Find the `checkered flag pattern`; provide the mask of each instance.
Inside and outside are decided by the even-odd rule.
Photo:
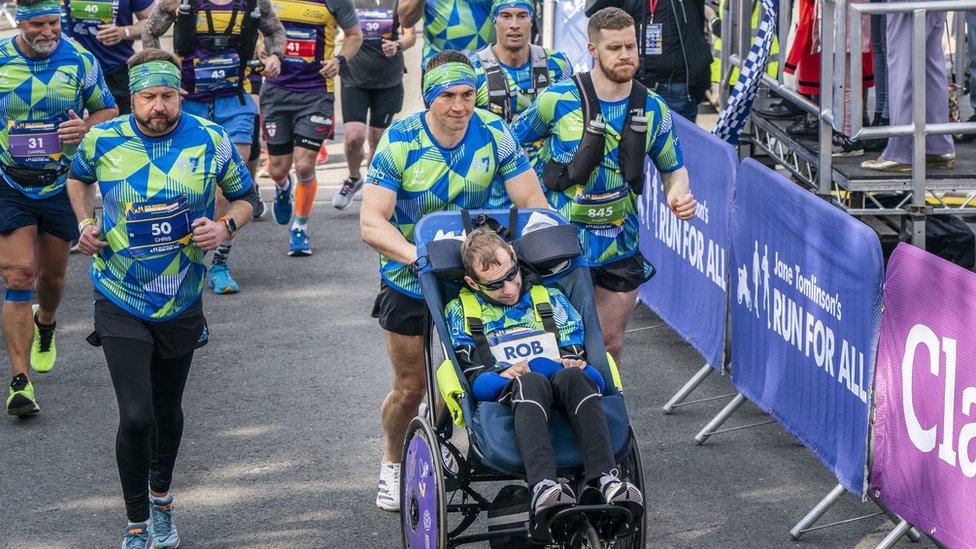
[[[761,0],[763,15],[751,47],[726,105],[721,114],[714,132],[721,139],[733,145],[738,143],[740,133],[746,122],[758,89],[760,81],[770,57],[771,46],[776,33],[778,1],[774,0]]]

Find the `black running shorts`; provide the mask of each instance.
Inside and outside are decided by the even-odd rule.
[[[625,293],[635,290],[654,275],[655,269],[638,250],[634,255],[599,267],[590,267],[590,273],[594,284],[611,291]]]
[[[424,301],[406,295],[390,287],[385,281],[381,281],[380,291],[375,300],[372,313],[373,318],[377,318],[381,327],[387,331],[406,336],[418,336],[423,335],[424,325],[429,314],[428,309]]]

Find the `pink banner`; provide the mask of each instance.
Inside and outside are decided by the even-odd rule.
[[[976,547],[976,364],[976,274],[907,244],[900,244],[890,259],[886,279],[875,386],[876,403],[874,432],[875,442],[871,486],[872,494],[913,525],[949,547]]]

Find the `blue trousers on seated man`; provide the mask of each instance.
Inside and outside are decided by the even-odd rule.
[[[598,371],[585,362],[583,318],[558,288],[525,283],[514,250],[489,228],[485,227],[470,232],[461,248],[467,286],[446,308],[447,323],[451,333],[452,344],[476,401],[497,401],[512,406],[517,442],[525,467],[527,481],[532,492],[532,511],[538,521],[556,511],[577,504],[577,497],[572,488],[558,482],[556,461],[549,434],[549,416],[553,410],[560,410],[567,416],[579,439],[583,456],[586,488],[578,503],[622,505],[634,511],[643,510],[643,496],[635,486],[619,479],[601,399],[605,382]]]

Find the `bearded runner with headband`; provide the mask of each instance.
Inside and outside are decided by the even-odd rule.
[[[669,109],[662,99],[633,79],[638,63],[634,18],[618,8],[606,8],[595,13],[588,22],[589,51],[594,58],[594,69],[546,89],[515,123],[512,129],[525,147],[545,138],[544,152],[548,162],[536,166],[553,206],[576,225],[595,286],[595,298],[607,350],[620,365],[624,333],[636,303],[637,288],[652,277],[654,270],[639,251],[637,196],[643,192],[645,184],[644,160],[649,157],[661,175],[670,208],[679,219],[691,219],[698,205],[690,192],[688,175]]]
[[[13,377],[4,403],[9,414],[21,417],[39,412],[33,385],[28,379],[28,367],[42,373],[52,370],[56,357],[56,312],[62,297],[71,241],[77,237],[76,223],[64,190],[69,165],[80,142],[91,126],[114,117],[118,111],[96,59],[88,52],[61,35],[61,3],[55,0],[19,1],[16,8],[19,35],[0,41],[0,232],[0,268],[6,288],[3,305],[3,331]],[[36,287],[38,305],[30,305]]]
[[[87,341],[103,349],[117,398],[120,418],[116,442],[116,455],[128,522],[122,534],[123,549],[174,548],[181,542],[173,520],[173,497],[169,493],[183,429],[182,394],[195,350],[205,344],[209,336],[201,299],[206,273],[205,256],[249,221],[258,197],[241,155],[226,132],[215,123],[181,111],[181,76],[177,59],[167,52],[151,49],[139,52],[128,61],[133,114],[97,126],[86,136],[71,167],[68,190],[80,226],[79,251],[95,256],[89,271],[94,288],[94,330]],[[213,222],[217,187],[230,202],[226,215]],[[103,198],[101,220],[94,217],[95,183]]]
[[[517,207],[549,208],[536,176],[504,120],[486,111],[475,109],[475,73],[468,58],[459,51],[444,51],[431,58],[423,82],[423,96],[427,109],[396,122],[382,136],[366,178],[361,214],[362,240],[380,253],[380,288],[372,313],[385,331],[385,338],[393,369],[393,388],[383,403],[381,413],[386,445],[382,462],[376,505],[384,510],[399,510],[399,475],[403,437],[409,422],[416,414],[425,389],[423,326],[428,312],[422,297],[419,280],[408,267],[418,259],[413,239],[414,225],[430,212],[485,208],[495,189],[501,187]]]
[[[269,156],[268,172],[276,186],[273,211],[276,222],[284,225],[291,221],[294,207],[295,218],[291,228],[288,256],[309,256],[312,252],[308,235],[308,221],[312,211],[318,184],[315,171],[317,154],[323,143],[334,136],[334,77],[345,71],[348,60],[359,50],[363,36],[352,0],[271,0],[272,5],[285,28],[286,38],[281,75],[267,79],[261,89],[260,104]],[[337,28],[342,28],[344,35],[342,51],[333,57]],[[298,180],[296,188],[289,172],[293,165]],[[291,200],[294,189],[294,206]]]

